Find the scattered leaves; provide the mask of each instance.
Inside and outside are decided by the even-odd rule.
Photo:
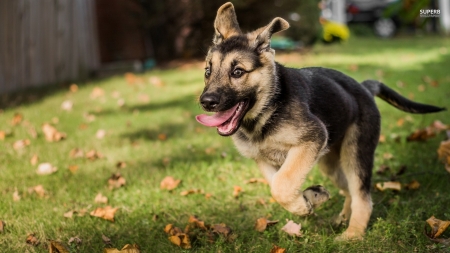
[[[186,190],[181,192],[180,195],[182,196],[186,196],[192,194],[203,194],[204,192],[203,190],[199,189],[189,189],[191,190]]]
[[[74,174],[78,171],[79,168],[78,165],[69,165],[69,167],[68,168],[71,173]]]
[[[74,93],[78,91],[78,85],[76,84],[71,84],[69,88],[70,92]]]
[[[90,94],[90,98],[92,99],[96,99],[100,97],[104,96],[104,90],[98,87],[94,87],[91,93]]]
[[[448,141],[442,141],[437,151],[439,158],[445,165],[446,170],[450,173],[450,140],[446,140]]]
[[[238,198],[241,192],[242,192],[242,188],[239,186],[234,186],[233,195],[235,198]]]
[[[105,248],[103,252],[104,253],[140,253],[140,250],[137,244],[127,244],[120,250],[119,250],[116,248]]]
[[[6,225],[4,221],[0,220],[0,233],[3,233],[4,232],[4,228]]]
[[[264,217],[257,219],[255,225],[255,230],[261,232],[265,231],[267,227],[267,226],[276,224],[280,221],[276,220],[277,221],[271,221],[267,219]]]
[[[203,230],[207,230],[210,229],[206,226],[204,221],[200,220],[197,216],[193,215],[192,214],[189,218],[188,223],[195,227],[197,227]]]
[[[29,233],[26,239],[26,243],[32,245],[32,246],[36,246],[40,244],[39,240],[36,238],[34,233],[31,233],[30,235]]]
[[[26,140],[20,140],[16,141],[13,143],[13,147],[15,150],[19,150],[25,148],[25,147],[30,145],[30,140],[28,139],[24,139]]]
[[[86,153],[85,157],[90,160],[93,161],[97,159],[103,158],[103,155],[97,151],[95,150],[91,150]]]
[[[384,191],[389,189],[397,191],[400,191],[401,189],[401,183],[396,181],[391,181],[387,182],[381,182],[376,184],[376,188],[381,191]]]
[[[377,174],[381,175],[385,173],[385,172],[390,170],[390,167],[386,165],[380,165],[380,166],[376,172],[376,174]]]
[[[151,84],[156,87],[163,87],[164,85],[164,83],[161,78],[160,78],[156,76],[153,76],[149,77],[149,80],[150,84]]]
[[[61,105],[61,109],[67,111],[71,111],[73,107],[73,102],[69,100],[64,101]]]
[[[58,170],[57,167],[56,167],[49,163],[41,163],[40,165],[39,163],[36,173],[39,175],[47,175],[55,173]]]
[[[110,245],[111,243],[111,239],[103,234],[102,235],[102,240],[106,245]]]
[[[165,232],[170,235],[169,236],[169,240],[174,244],[184,249],[188,249],[192,247],[190,241],[189,236],[185,233],[179,228],[172,225],[173,224],[169,224],[165,226],[164,231]]]
[[[298,224],[294,222],[291,220],[286,219],[287,223],[281,230],[292,236],[302,236],[301,229],[301,224]]]
[[[415,190],[420,188],[420,183],[416,180],[412,180],[410,183],[405,185],[404,187],[407,189],[411,190]]]
[[[69,154],[70,158],[80,158],[84,157],[84,153],[83,150],[82,150],[78,148],[75,148],[71,150]]]
[[[109,189],[111,190],[115,188],[119,188],[125,185],[126,183],[126,179],[119,173],[114,173],[116,174],[112,174],[112,175],[108,180]]]
[[[18,113],[15,113],[11,122],[12,125],[15,126],[21,123],[23,119],[23,115],[22,114],[17,112]]]
[[[49,249],[49,253],[70,253],[70,252],[67,247],[60,242],[52,240],[48,241],[50,242]]]
[[[15,191],[13,193],[13,201],[16,202],[20,201],[21,198],[17,189],[15,189]]]
[[[115,214],[119,208],[114,208],[110,206],[107,206],[103,208],[100,207],[91,212],[90,215],[114,222],[114,218]]]
[[[73,210],[71,210],[67,212],[62,215],[66,218],[72,218],[75,211]]]
[[[163,133],[159,134],[158,135],[158,139],[161,141],[165,141],[167,139],[167,135]]]
[[[160,189],[170,190],[168,191],[170,191],[174,189],[180,184],[181,180],[179,179],[175,179],[171,176],[167,176],[161,181],[160,185]]]
[[[443,221],[438,219],[433,216],[430,217],[430,218],[425,221],[431,226],[431,230],[429,235],[433,238],[437,238],[438,237],[443,233],[444,233],[446,229],[450,226],[450,221]]]
[[[96,133],[96,138],[99,139],[103,139],[106,135],[106,131],[103,129],[99,129]]]
[[[435,136],[441,132],[446,130],[449,129],[449,126],[444,124],[441,121],[437,120],[430,125],[423,129],[419,129],[415,131],[407,137],[407,141],[424,141],[429,139]]]
[[[108,200],[109,199],[105,196],[104,196],[100,193],[98,193],[95,198],[94,201],[96,203],[98,203],[107,204]]]
[[[66,134],[58,131],[57,129],[48,123],[44,123],[42,126],[42,130],[45,136],[45,139],[49,142],[57,142],[66,138]]]
[[[71,237],[70,239],[69,237],[68,244],[71,245],[73,243],[77,244],[75,245],[79,245],[83,242],[82,241],[79,237]]]
[[[215,224],[211,226],[212,232],[217,234],[222,235],[226,237],[230,237],[228,236],[232,233],[232,229],[229,227],[224,223],[219,223],[221,224]]]
[[[276,245],[273,245],[272,249],[271,249],[270,253],[285,253],[286,251],[287,250]]]
[[[126,163],[122,161],[118,161],[116,164],[116,168],[120,169],[125,168],[126,168],[127,164]]]
[[[46,194],[46,192],[43,186],[40,184],[41,185],[37,185],[33,187],[30,187],[28,190],[28,191],[31,195],[31,193],[35,193],[40,197],[44,197]]]

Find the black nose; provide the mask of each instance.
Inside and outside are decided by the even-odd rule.
[[[201,104],[205,110],[212,110],[216,108],[220,101],[220,98],[218,94],[214,93],[206,93],[201,96],[200,101]]]

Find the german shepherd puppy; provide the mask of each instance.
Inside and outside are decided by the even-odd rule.
[[[266,26],[246,34],[242,33],[239,27],[233,5],[227,2],[219,8],[214,24],[215,32],[213,43],[208,52],[204,77],[205,87],[199,100],[205,111],[214,112],[213,116],[201,115],[196,116],[197,122],[210,127],[217,127],[217,132],[223,136],[231,136],[237,148],[242,155],[254,159],[270,185],[273,198],[288,211],[297,215],[311,215],[314,208],[329,199],[329,193],[321,186],[312,186],[301,192],[301,187],[314,165],[318,163],[321,171],[331,179],[333,183],[343,191],[345,196],[344,206],[338,217],[338,222],[349,220],[348,229],[336,239],[346,240],[363,238],[372,210],[372,204],[370,192],[374,152],[379,139],[380,127],[380,115],[373,97],[377,96],[399,109],[411,113],[426,113],[437,112],[445,109],[413,102],[405,98],[378,81],[368,80],[361,83],[335,70],[316,67],[297,69],[287,68],[274,61],[275,52],[270,46],[271,35],[289,28],[288,22],[281,18],[275,18]]]

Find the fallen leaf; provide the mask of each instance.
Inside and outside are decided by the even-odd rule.
[[[68,218],[72,218],[75,211],[71,210],[63,214],[63,217]]]
[[[78,170],[79,169],[78,165],[69,165],[69,167],[68,168],[71,173],[75,174]]]
[[[180,234],[173,235],[169,237],[169,240],[174,244],[184,249],[190,249],[191,247],[191,245],[190,240],[188,235],[183,233],[178,233]]]
[[[397,123],[397,126],[401,127],[401,125],[402,127],[405,121],[403,118],[399,118],[401,119],[397,120],[396,125]]]
[[[381,191],[384,191],[389,189],[397,191],[400,191],[401,189],[401,183],[396,181],[395,182],[389,181],[391,182],[384,182],[378,183],[376,184],[376,188]]]
[[[140,253],[140,250],[137,244],[127,244],[120,250],[119,250],[116,248],[105,248],[103,252],[104,253]]]
[[[70,253],[69,249],[60,242],[52,240],[49,240],[50,243],[49,248],[49,253]]]
[[[69,90],[73,93],[77,92],[78,91],[78,87],[77,84],[71,84],[69,88]]]
[[[287,223],[286,225],[281,228],[281,230],[292,236],[302,236],[301,229],[301,224],[298,224],[294,222],[291,220],[286,219]]]
[[[4,229],[6,225],[4,221],[0,220],[0,233],[3,233],[4,231]]]
[[[4,140],[6,136],[6,132],[4,131],[0,131],[0,140]]]
[[[109,189],[119,188],[125,185],[126,183],[126,179],[119,173],[114,173],[116,174],[112,174],[112,175],[108,180]]]
[[[25,148],[25,147],[30,145],[30,140],[26,139],[24,140],[20,140],[16,141],[13,143],[13,147],[15,150],[19,150]]]
[[[271,225],[276,224],[280,221],[276,220],[277,221],[271,221],[263,217],[257,219],[255,225],[255,230],[262,232],[266,230],[267,226]]]
[[[163,133],[159,134],[158,135],[158,139],[161,141],[165,141],[167,139],[167,135]]]
[[[40,244],[39,240],[36,238],[34,233],[32,233],[28,235],[26,239],[26,243],[32,245],[32,246],[36,246]]]
[[[151,84],[156,87],[163,87],[164,85],[164,83],[161,78],[160,78],[156,76],[153,76],[149,77],[149,80],[150,84]]]
[[[69,237],[68,244],[71,245],[73,243],[77,244],[75,245],[79,245],[83,242],[82,241],[79,237],[71,237],[70,239]]]
[[[424,141],[429,139],[435,136],[441,132],[446,130],[449,129],[449,126],[444,124],[440,121],[437,120],[425,128],[423,129],[419,129],[415,131],[407,137],[407,141]]]
[[[127,164],[126,163],[122,161],[118,161],[116,164],[116,168],[120,169],[125,168],[126,168]]]
[[[385,173],[385,172],[390,170],[390,167],[386,165],[380,165],[379,169],[376,171],[377,172],[375,173],[380,175]]]
[[[278,245],[273,245],[272,249],[271,249],[270,253],[285,253],[286,251],[286,249],[276,246]]]
[[[444,163],[446,169],[450,174],[450,140],[446,140],[448,141],[442,141],[437,151],[439,159]]]
[[[210,193],[206,193],[205,196],[206,199],[210,199],[213,195]]]
[[[410,183],[405,185],[405,188],[411,190],[415,190],[420,188],[420,183],[416,180],[412,180]]]
[[[92,161],[96,160],[97,159],[103,158],[103,155],[95,150],[92,150],[88,151],[85,155],[86,158]]]
[[[250,179],[245,181],[245,183],[249,184],[253,183],[257,183],[268,184],[267,180],[263,178],[250,178]]]
[[[256,203],[262,205],[262,206],[266,206],[266,202],[263,198],[259,198],[261,199],[258,199]]]
[[[55,173],[58,169],[54,166],[49,163],[41,163],[40,165],[39,163],[36,173],[39,175],[47,175]]]
[[[69,154],[70,158],[80,158],[84,157],[84,153],[81,149],[77,148],[75,148],[71,150]]]
[[[234,186],[233,195],[235,198],[238,198],[241,192],[242,192],[242,188],[239,186]]]
[[[66,134],[58,131],[57,129],[48,123],[44,123],[42,126],[42,130],[44,134],[47,141],[50,142],[57,142],[66,138]]]
[[[172,225],[174,224],[167,224],[164,229],[164,232],[170,235],[174,235],[176,234],[183,233],[183,231],[179,228]]]
[[[208,230],[208,226],[206,226],[204,221],[201,220],[197,217],[193,215],[192,214],[189,218],[188,223],[193,225],[194,226],[204,230]]]
[[[23,115],[22,114],[17,112],[18,113],[15,113],[11,122],[12,125],[15,126],[21,123],[23,119]]]
[[[441,234],[445,232],[445,231],[450,225],[450,221],[443,221],[438,219],[433,216],[430,217],[430,218],[425,221],[431,226],[431,232],[430,234],[432,238],[436,238],[440,236]]]
[[[110,245],[111,243],[111,239],[103,234],[102,235],[102,240],[105,244]]]
[[[31,165],[35,166],[37,163],[39,159],[37,155],[38,154],[34,154],[30,160]]]
[[[16,202],[20,201],[21,198],[17,189],[15,189],[15,191],[13,193],[13,201]]]
[[[106,133],[106,131],[102,129],[99,129],[96,133],[96,138],[99,139],[103,139],[105,137]]]
[[[104,196],[100,193],[98,193],[95,198],[94,201],[96,203],[100,203],[107,204],[108,200],[109,199],[105,196]]]
[[[167,190],[171,191],[177,187],[181,181],[180,179],[175,180],[172,176],[166,176],[160,183],[160,189]]]
[[[215,224],[211,226],[212,232],[227,237],[232,233],[232,229],[225,224],[223,223],[219,223],[221,224]]]
[[[61,109],[67,111],[71,111],[73,107],[73,102],[69,100],[64,101],[61,105]]]
[[[104,90],[98,87],[94,87],[91,93],[90,94],[90,98],[92,99],[96,99],[100,97],[104,96]]]
[[[46,194],[46,192],[43,186],[40,184],[41,185],[37,185],[28,189],[28,191],[31,195],[31,193],[35,193],[40,197],[44,197]]]
[[[385,160],[389,160],[393,158],[393,155],[390,153],[385,153],[384,152],[383,157]]]
[[[95,115],[88,113],[84,113],[83,116],[87,122],[91,122],[95,121],[96,118]]]
[[[191,189],[183,191],[179,194],[182,196],[186,196],[192,194],[203,194],[204,192],[203,190],[199,189]]]
[[[119,208],[114,208],[110,206],[107,206],[103,208],[100,207],[91,212],[90,215],[114,222],[114,218],[115,214]]]
[[[386,136],[382,134],[380,134],[379,139],[379,143],[385,143],[386,141]]]
[[[138,101],[142,102],[143,103],[147,103],[151,100],[150,99],[149,95],[145,94],[139,94],[138,97]]]

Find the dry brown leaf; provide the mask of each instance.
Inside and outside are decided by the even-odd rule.
[[[58,131],[57,129],[48,123],[44,123],[42,126],[42,130],[45,136],[45,139],[49,142],[57,142],[66,138],[66,134]]]
[[[35,193],[40,197],[44,197],[46,194],[46,192],[43,186],[40,184],[41,185],[37,185],[28,189],[28,191],[31,195],[31,193]]]
[[[83,242],[82,241],[79,237],[71,237],[70,239],[69,237],[68,244],[71,245],[73,243],[77,244],[75,245],[79,245]]]
[[[36,246],[40,244],[39,240],[36,238],[34,233],[31,233],[30,235],[29,233],[26,239],[26,243],[32,245],[32,246]]]
[[[36,173],[39,175],[47,175],[55,173],[58,170],[57,167],[56,167],[49,163],[41,163],[40,165],[39,163]]]
[[[37,163],[39,159],[37,155],[38,154],[34,154],[30,160],[31,165],[35,166]]]
[[[21,123],[23,119],[23,115],[20,113],[15,113],[11,122],[12,125],[15,126]]]
[[[163,133],[159,134],[158,135],[158,139],[161,141],[165,141],[167,139],[167,135]]]
[[[0,233],[3,233],[4,231],[4,229],[6,225],[4,221],[0,220]]]
[[[403,125],[405,121],[403,118],[399,118],[401,119],[397,120],[396,125],[400,127],[403,126]]]
[[[84,157],[84,153],[81,149],[77,148],[75,148],[71,150],[69,154],[70,158],[80,158]]]
[[[431,234],[430,234],[432,238],[436,238],[440,236],[441,234],[445,232],[445,231],[450,225],[450,221],[443,221],[438,219],[433,216],[426,220],[426,222],[431,226]]]
[[[100,193],[98,193],[95,198],[94,201],[96,203],[100,203],[107,204],[108,200],[109,199],[105,196],[104,196]]]
[[[442,141],[437,151],[439,158],[445,165],[446,170],[450,173],[450,140],[446,140],[448,141]]]
[[[25,148],[25,147],[30,145],[30,140],[28,139],[24,139],[26,140],[20,140],[16,141],[13,143],[13,147],[15,150],[19,150]]]
[[[286,249],[276,246],[278,245],[273,245],[272,249],[271,249],[270,253],[286,253]]]
[[[67,101],[63,101],[63,103],[61,105],[61,109],[67,111],[71,111],[73,107],[73,102],[69,100],[65,100]]]
[[[71,173],[75,174],[78,170],[79,169],[78,165],[69,165],[69,167],[68,168]]]
[[[396,181],[391,181],[387,182],[381,182],[376,184],[376,188],[381,191],[384,191],[389,189],[397,191],[400,191],[401,189],[401,183]]]
[[[15,191],[13,193],[13,201],[16,202],[20,201],[21,198],[17,189],[15,189]]]
[[[94,87],[91,93],[90,94],[90,98],[92,99],[96,99],[100,97],[104,96],[104,90],[98,87]]]
[[[149,80],[150,84],[151,84],[156,87],[163,87],[164,85],[164,83],[161,78],[160,78],[156,76],[153,76],[149,77]]]
[[[169,240],[174,244],[184,249],[190,249],[191,247],[191,245],[190,240],[188,235],[183,233],[178,233],[180,234],[173,235],[169,237]]]
[[[108,245],[111,244],[111,239],[103,234],[102,235],[102,241],[106,244]]]
[[[242,188],[239,186],[234,186],[233,195],[235,198],[238,198],[241,192],[242,192]]]
[[[125,168],[126,168],[127,164],[126,163],[122,161],[118,161],[116,164],[116,168],[120,169]]]
[[[78,91],[78,87],[77,84],[71,84],[69,88],[70,92],[74,93]]]
[[[103,129],[99,129],[96,133],[96,138],[99,139],[103,139],[106,135],[106,131]]]
[[[379,169],[375,172],[380,175],[385,173],[386,171],[390,170],[390,167],[386,165],[380,165]]]
[[[171,190],[175,189],[180,183],[182,181],[179,179],[175,179],[171,176],[166,176],[160,183],[160,189],[172,191]]]
[[[116,248],[105,248],[103,252],[104,253],[140,253],[140,250],[137,244],[127,244],[120,250],[119,250]]]
[[[206,223],[205,222],[199,219],[198,218],[198,217],[191,215],[189,218],[188,223],[194,226],[195,227],[197,227],[204,230],[208,230],[208,226],[204,224]]]
[[[429,139],[435,136],[441,132],[446,130],[449,129],[449,126],[444,124],[440,121],[437,120],[425,128],[423,129],[419,129],[415,131],[407,137],[407,141],[424,141]]]
[[[179,194],[182,196],[186,196],[192,194],[203,194],[204,192],[203,190],[199,189],[191,189],[183,191]]]
[[[384,152],[383,157],[385,160],[389,160],[393,158],[393,155],[390,153],[385,153]]]
[[[49,253],[70,253],[69,249],[64,245],[60,242],[52,240],[49,240],[50,243],[49,248]]]
[[[213,195],[210,193],[206,193],[205,196],[206,199],[210,199]]]
[[[119,208],[114,208],[110,206],[107,206],[103,208],[100,207],[91,212],[90,215],[114,222],[114,218],[115,214]]]
[[[380,134],[379,139],[379,143],[385,143],[386,141],[386,136],[382,134]]]
[[[71,210],[67,212],[62,215],[66,218],[73,218],[73,214],[77,211]]]
[[[0,131],[0,140],[4,140],[6,136],[6,132],[4,131]]]
[[[267,180],[263,178],[250,178],[250,179],[245,181],[246,184],[257,183],[268,184]]]
[[[411,190],[415,190],[420,188],[420,183],[416,180],[412,180],[410,183],[405,185],[405,188]]]
[[[281,230],[287,233],[292,236],[302,236],[301,229],[301,224],[298,224],[294,222],[291,220],[286,219],[287,223]]]
[[[255,225],[255,230],[262,232],[266,230],[267,226],[271,225],[276,224],[280,221],[276,220],[277,221],[271,221],[267,219],[264,217],[257,219]]]
[[[126,179],[119,173],[114,173],[116,174],[112,174],[112,175],[108,180],[109,189],[119,188],[125,185],[126,183]]]
[[[172,225],[174,224],[167,224],[164,229],[164,232],[170,235],[175,235],[181,233],[183,233],[183,231],[179,228]]]
[[[223,223],[219,223],[221,224],[215,224],[211,226],[211,229],[213,233],[218,233],[216,234],[222,235],[226,237],[227,237],[232,233],[232,229],[225,224]]]
[[[96,160],[97,159],[103,158],[103,155],[95,150],[92,150],[88,151],[85,155],[86,158],[92,161]]]

